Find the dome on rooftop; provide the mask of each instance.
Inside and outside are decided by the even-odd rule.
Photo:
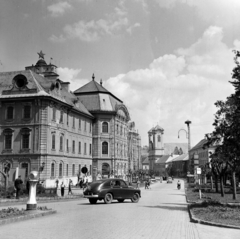
[[[43,66],[47,65],[44,59],[39,59],[37,63],[36,62],[36,66],[42,66],[45,65]]]

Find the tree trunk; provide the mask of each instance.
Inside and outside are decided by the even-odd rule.
[[[235,171],[232,172],[232,177],[233,191],[233,200],[236,200],[237,196],[236,182]]]
[[[219,176],[215,175],[215,185],[216,193],[218,193],[219,192],[218,187],[218,177]]]
[[[211,174],[210,178],[211,186],[211,190],[213,190],[213,178]]]
[[[221,192],[221,196],[224,197],[224,180],[223,176],[220,176],[220,182]]]

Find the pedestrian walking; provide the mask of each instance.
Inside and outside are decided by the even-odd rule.
[[[30,184],[29,177],[26,182],[26,189],[28,196],[29,194],[30,188]]]
[[[83,179],[83,191],[88,185],[88,176],[86,174],[85,177]]]
[[[58,188],[59,180],[57,178],[55,182],[56,184],[56,188]]]
[[[83,188],[83,180],[84,179],[80,178],[79,185],[80,189]]]
[[[149,178],[148,183],[148,188],[151,189],[150,184],[151,186],[151,180]]]
[[[148,181],[145,181],[145,189],[149,189],[148,186]]]
[[[64,194],[65,186],[63,182],[62,183],[60,187],[61,189],[61,196],[64,197]]]
[[[14,185],[16,189],[16,199],[19,199],[19,197],[21,189],[23,182],[21,179],[21,175],[20,174],[16,180],[15,179]]]
[[[73,195],[72,190],[72,184],[73,184],[71,179],[69,180],[68,191],[68,196],[69,194]]]
[[[138,177],[136,185],[136,189],[139,189],[140,185],[140,181]]]

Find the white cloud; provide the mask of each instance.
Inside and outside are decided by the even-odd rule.
[[[111,92],[124,101],[129,109],[131,116],[140,132],[143,144],[147,144],[147,133],[150,128],[158,122],[165,130],[165,142],[187,142],[183,137],[180,141],[177,138],[177,133],[179,129],[184,127],[184,122],[188,119],[192,121],[192,144],[196,143],[204,137],[204,134],[212,131],[213,116],[216,111],[214,104],[217,100],[223,100],[232,92],[233,88],[228,81],[231,80],[231,72],[234,66],[232,49],[228,48],[222,41],[223,35],[222,29],[218,27],[212,26],[206,30],[201,38],[196,43],[185,49],[178,49],[175,55],[167,55],[161,56],[153,61],[147,69],[140,69],[116,76],[107,80],[104,86]],[[239,40],[234,43],[239,46]]]
[[[130,26],[127,30],[127,32],[131,35],[132,34],[132,30],[135,28],[137,28],[141,26],[140,23],[135,23],[134,25]]]
[[[72,8],[72,6],[67,2],[59,2],[54,4],[53,4],[47,7],[48,10],[51,14],[51,16],[56,17],[63,15],[67,10],[71,10]]]
[[[71,91],[75,91],[77,89],[81,87],[89,81],[90,80],[84,79],[80,79],[79,76],[78,76],[81,71],[81,69],[73,69],[65,67],[63,68],[59,67],[57,70],[57,72],[59,75],[60,80],[61,80],[65,82],[70,82],[70,89]]]
[[[112,36],[121,34],[125,32],[131,32],[133,28],[139,27],[141,25],[138,23],[134,23],[136,24],[131,25],[127,17],[127,12],[122,2],[120,2],[118,7],[116,7],[112,13],[106,14],[104,18],[98,20],[94,20],[88,21],[80,20],[80,21],[70,25],[70,24],[66,25],[63,29],[64,34],[63,34],[58,37],[54,35],[50,36],[50,40],[54,42],[62,42],[68,39],[80,39],[81,41],[92,42],[98,41],[100,39],[104,36],[109,35],[107,36]]]

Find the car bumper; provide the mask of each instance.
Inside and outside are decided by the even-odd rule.
[[[99,198],[99,196],[97,195],[84,195],[84,198]]]

